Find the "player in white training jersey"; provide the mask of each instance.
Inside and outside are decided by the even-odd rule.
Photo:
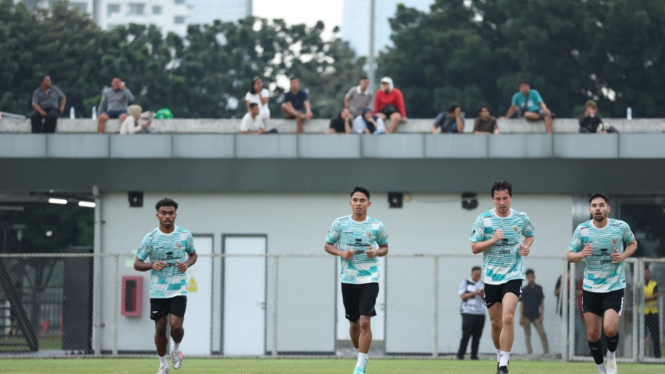
[[[600,374],[617,374],[616,353],[619,339],[618,326],[623,308],[624,290],[626,286],[625,277],[624,260],[632,255],[637,250],[637,242],[628,224],[622,221],[608,218],[610,208],[608,195],[598,192],[591,196],[589,202],[589,211],[594,218],[577,226],[572,238],[567,256],[569,262],[578,262],[585,259],[585,265],[583,286],[582,307],[587,328],[588,339],[591,352]],[[605,332],[608,349],[605,362],[603,356],[601,339],[601,324]]]
[[[512,195],[512,184],[504,179],[494,183],[491,188],[491,194],[495,208],[479,215],[474,223],[470,237],[472,251],[474,254],[483,253],[485,293],[485,303],[488,309],[492,326],[491,333],[494,344],[497,351],[497,374],[507,374],[510,354],[514,340],[514,316],[517,304],[521,297],[523,280],[525,275],[522,257],[528,255],[534,239],[534,229],[526,213],[511,209]]]
[[[377,220],[367,216],[367,209],[371,206],[370,193],[365,187],[355,187],[351,193],[350,203],[353,214],[335,219],[326,237],[325,252],[340,257],[341,268],[340,277],[343,300],[346,316],[350,323],[350,336],[357,353],[357,363],[353,374],[365,374],[368,360],[368,352],[372,341],[371,318],[376,315],[375,306],[379,290],[378,257],[388,255],[388,238],[383,224]]]
[[[167,332],[167,322],[170,327],[171,336],[175,344],[171,355],[173,368],[178,369],[182,366],[183,358],[179,346],[184,335],[183,324],[187,301],[187,286],[186,275],[187,269],[195,263],[197,259],[193,238],[190,232],[175,225],[178,204],[170,199],[163,199],[156,204],[157,216],[160,226],[145,236],[137,253],[134,265],[135,270],[144,272],[150,270],[150,318],[155,321],[156,333],[154,338],[160,362],[160,367],[157,374],[169,374],[169,366],[166,358],[168,341]],[[150,262],[144,262],[149,256]]]

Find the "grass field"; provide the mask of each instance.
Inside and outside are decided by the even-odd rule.
[[[183,367],[178,371],[171,369],[171,374],[298,374],[352,374],[355,360],[333,359],[326,360],[314,359],[185,359]],[[0,368],[0,372],[16,374],[151,374],[157,373],[158,359],[3,359]],[[369,374],[494,374],[495,368],[495,361],[415,360],[375,359],[369,362],[367,370]],[[598,371],[593,363],[569,363],[526,361],[513,361],[510,366],[510,374],[534,374],[547,373],[578,374],[594,374]],[[665,370],[665,365],[633,364],[620,364],[619,369],[622,374],[662,374]]]

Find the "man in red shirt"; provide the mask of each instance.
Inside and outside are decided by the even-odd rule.
[[[400,90],[394,88],[392,79],[388,77],[384,77],[381,81],[381,86],[375,95],[374,110],[374,114],[378,115],[385,123],[388,119],[390,122],[386,130],[390,134],[395,132],[400,123],[406,123],[407,119],[403,96]]]

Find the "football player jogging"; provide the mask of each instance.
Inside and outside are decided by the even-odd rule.
[[[616,353],[619,339],[618,326],[623,307],[624,290],[626,286],[624,260],[632,255],[637,249],[637,242],[628,224],[622,221],[608,218],[610,208],[608,195],[598,192],[591,196],[589,202],[589,211],[594,218],[577,226],[570,243],[567,258],[569,262],[586,261],[583,284],[582,307],[587,328],[588,341],[591,353],[600,373],[617,374]],[[608,351],[604,360],[601,341],[601,325],[605,332]]]
[[[357,354],[357,363],[353,374],[365,374],[368,361],[368,354],[372,339],[371,318],[376,315],[375,306],[379,290],[379,264],[378,257],[388,255],[388,239],[384,226],[380,221],[367,216],[367,210],[371,206],[370,193],[365,187],[356,187],[352,190],[350,204],[353,214],[335,219],[326,237],[325,250],[329,254],[340,257],[341,267],[340,277],[342,294],[346,317],[350,323],[350,336]]]
[[[470,238],[472,251],[475,254],[483,253],[485,293],[485,303],[488,309],[491,322],[491,333],[493,342],[497,352],[497,373],[502,374],[508,373],[508,365],[514,338],[514,317],[518,301],[520,300],[522,289],[522,283],[525,277],[522,257],[529,254],[531,245],[534,241],[534,229],[526,213],[511,208],[512,196],[512,184],[504,179],[494,183],[491,188],[491,195],[495,208],[478,216],[475,220]]]
[[[134,269],[143,272],[150,270],[150,318],[155,321],[156,332],[154,337],[160,364],[157,374],[169,374],[169,365],[166,358],[168,338],[167,333],[167,323],[169,324],[171,336],[174,342],[173,350],[171,354],[173,368],[178,369],[182,366],[183,358],[179,346],[184,335],[183,324],[187,300],[187,287],[186,270],[195,263],[197,259],[193,238],[190,232],[175,225],[178,204],[170,199],[162,199],[156,205],[156,216],[159,221],[159,227],[153,230],[145,236],[138,251],[134,264]],[[151,262],[144,262],[149,257]]]

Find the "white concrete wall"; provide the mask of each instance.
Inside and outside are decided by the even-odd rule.
[[[221,253],[221,234],[267,234],[269,253],[296,254],[322,254],[326,232],[335,218],[349,213],[348,195],[342,193],[306,194],[145,193],[143,208],[129,208],[126,193],[104,193],[102,200],[102,244],[104,253],[130,253],[137,249],[144,235],[157,226],[153,205],[166,195],[179,203],[177,224],[197,234],[212,234],[214,238],[214,253]],[[400,209],[389,209],[385,192],[372,195],[371,215],[383,221],[388,231],[391,254],[456,254],[465,258],[442,259],[440,263],[440,352],[455,352],[461,334],[458,289],[459,284],[469,273],[471,266],[482,263],[481,256],[471,258],[468,237],[475,216],[491,207],[489,196],[480,196],[480,207],[472,211],[463,210],[457,194],[417,194]],[[335,328],[336,259],[280,259],[278,346],[280,351],[333,350],[335,336],[346,327]],[[432,260],[387,258],[387,307],[386,311],[388,348],[403,352],[406,343],[413,352],[431,352],[433,344],[432,335]],[[572,229],[572,197],[565,195],[534,196],[516,194],[513,207],[528,212],[536,228],[536,239],[532,254],[564,255]],[[153,325],[148,319],[148,278],[145,276],[143,317],[139,319],[118,317],[118,341],[120,350],[153,350]],[[103,350],[112,349],[114,313],[120,308],[113,306],[114,272],[111,260],[105,260],[103,279]],[[546,318],[555,319],[553,289],[562,265],[553,260],[527,260],[525,265],[536,269],[538,283],[542,284],[546,295]],[[218,349],[220,337],[221,267],[217,262],[214,277],[213,350]],[[481,352],[492,352],[488,320],[481,347]],[[268,312],[272,307],[272,262],[268,262]],[[552,352],[559,349],[555,343],[556,325],[554,321],[547,326]],[[120,261],[119,275],[137,275],[129,262]],[[517,327],[515,351],[523,351],[522,330]],[[272,317],[268,321],[268,351],[272,346]],[[165,174],[164,183],[176,183],[180,176]],[[189,309],[188,315],[191,319],[197,312]]]

